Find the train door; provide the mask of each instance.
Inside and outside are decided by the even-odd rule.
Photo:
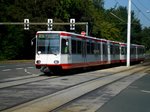
[[[108,62],[108,43],[107,42],[103,42],[103,46],[102,44],[103,48],[103,61],[106,65]]]
[[[107,47],[108,51],[108,63],[111,63],[111,58],[112,60],[111,55],[111,44],[108,40],[107,44],[108,48]]]
[[[138,49],[138,46],[136,46],[135,49],[135,55],[137,61],[139,57]]]
[[[71,46],[70,43],[70,39],[67,37],[62,37],[61,40],[61,63],[71,63],[71,59],[70,46]]]
[[[94,46],[93,51],[94,56],[95,55],[94,59],[96,60],[94,61],[98,61],[98,52],[97,48],[98,50],[98,45],[96,41],[94,42],[93,43],[93,48]]]
[[[72,62],[75,66],[76,67],[83,67],[81,66],[85,64],[83,63],[86,62],[86,49],[85,48],[86,44],[84,39],[78,38],[75,36],[74,35],[71,39],[71,50],[72,58]]]
[[[111,63],[114,63],[116,58],[115,49],[115,44],[112,42],[110,42],[110,51]]]

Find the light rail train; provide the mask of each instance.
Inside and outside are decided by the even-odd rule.
[[[79,34],[62,31],[38,31],[36,34],[36,47],[35,64],[36,68],[41,69],[41,71],[45,73],[49,72],[56,73],[60,72],[62,70],[67,70],[77,68],[82,68],[95,66],[102,65],[114,64],[121,63],[125,63],[126,61],[126,55],[127,47],[126,43],[119,42],[108,40],[92,37]],[[130,49],[131,55],[131,62],[139,62],[144,60],[144,51],[145,49],[143,45],[141,45],[131,44],[131,51]]]

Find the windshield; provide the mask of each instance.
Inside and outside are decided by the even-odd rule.
[[[37,53],[40,54],[58,54],[60,50],[60,41],[59,34],[42,33],[43,34],[38,34],[37,41]]]

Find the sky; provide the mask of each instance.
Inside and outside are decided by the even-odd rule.
[[[142,25],[142,27],[150,27],[150,0],[130,0],[132,1],[132,5],[131,6],[133,11],[134,9],[134,12],[136,16],[140,21],[140,22]],[[128,0],[104,0],[104,6],[106,9],[113,8],[114,8],[115,4],[117,7],[121,5],[121,6],[125,6],[128,7]]]

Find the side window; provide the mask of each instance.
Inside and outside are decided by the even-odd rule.
[[[91,54],[94,54],[94,44],[95,43],[91,42]]]
[[[108,54],[108,47],[106,43],[105,45],[105,51],[106,57]]]
[[[132,56],[133,50],[133,48],[130,48],[130,53]]]
[[[136,48],[134,48],[134,54],[136,54]]]
[[[125,55],[127,55],[127,47],[125,47]]]
[[[68,54],[69,52],[69,43],[68,39],[62,39],[62,41],[61,46],[62,44],[61,49],[61,53],[64,54]]]
[[[107,55],[107,47],[106,43],[103,43],[103,55]]]
[[[113,46],[113,45],[110,45],[110,54],[113,55],[113,49],[114,51]]]
[[[82,45],[81,41],[77,41],[77,53],[80,54],[81,54],[82,50]]]
[[[125,53],[125,47],[121,47],[121,54],[124,55]]]
[[[116,49],[116,54],[119,55],[120,53],[119,46],[117,44]]]
[[[103,43],[102,42],[103,46],[103,55],[105,55],[105,44]]]
[[[87,42],[87,54],[90,54],[90,50],[91,46],[90,48],[90,42]]]
[[[95,42],[94,45],[94,54],[99,55],[99,53],[98,42]]]
[[[77,41],[76,40],[72,40],[72,54],[76,54],[77,52]]]
[[[102,44],[98,43],[98,47],[99,55],[101,55],[101,45]]]

